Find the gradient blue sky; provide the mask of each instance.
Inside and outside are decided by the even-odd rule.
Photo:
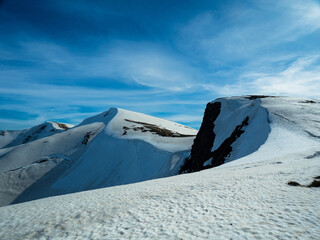
[[[198,129],[206,103],[218,97],[235,95],[256,94],[291,95],[318,99],[320,95],[320,2],[311,0],[245,0],[241,1],[225,0],[221,1],[137,0],[133,1],[111,0],[99,1],[67,0],[2,0],[0,4],[0,129],[20,129],[29,127],[47,120],[53,120],[76,124],[86,117],[102,112],[113,106],[161,117],[182,123]]]

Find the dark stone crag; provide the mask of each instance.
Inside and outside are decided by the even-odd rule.
[[[222,144],[213,152],[211,150],[213,146],[215,138],[214,127],[214,123],[220,113],[221,109],[221,102],[215,102],[213,103],[208,103],[205,111],[202,124],[193,144],[190,157],[186,158],[184,164],[180,169],[179,173],[186,173],[195,172],[214,167],[224,164],[226,158],[228,157],[232,150],[232,145],[244,132],[244,127],[249,124],[249,118],[248,116],[244,119],[240,125],[236,126],[234,130],[230,136],[224,140]],[[204,163],[210,159],[212,159],[211,163],[204,166]]]
[[[247,116],[240,125],[236,126],[235,130],[232,133],[219,147],[218,149],[217,149],[211,154],[212,162],[208,167],[215,167],[221,165],[225,162],[226,157],[230,154],[232,150],[232,146],[230,145],[235,142],[237,138],[239,138],[244,131],[243,128],[248,125],[249,121],[249,117]]]
[[[214,128],[214,123],[216,119],[220,113],[221,109],[221,102],[215,102],[213,103],[209,102],[206,107],[203,119],[200,129],[194,141],[191,152],[191,157],[187,158],[184,164],[180,170],[180,173],[192,172],[199,171],[203,169],[203,163],[211,157],[211,151],[215,137]]]

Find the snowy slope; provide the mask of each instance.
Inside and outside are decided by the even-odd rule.
[[[94,190],[47,198],[0,208],[0,239],[33,239],[38,238],[89,239],[319,239],[320,227],[320,206],[318,202],[320,195],[320,188],[310,187],[310,183],[320,180],[320,101],[283,97],[261,97],[245,96],[218,99],[208,104],[203,123],[192,147],[193,152],[196,146],[206,146],[209,154],[218,151],[214,156],[223,156],[223,165],[202,171],[137,183]],[[109,111],[85,120],[79,125],[65,132],[54,135],[46,139],[66,138],[68,131],[73,138],[78,133],[82,141],[88,139],[87,145],[79,144],[70,137],[69,142],[79,148],[70,154],[72,147],[58,150],[64,154],[50,155],[45,162],[49,169],[56,162],[61,162],[43,180],[39,180],[31,189],[30,194],[41,193],[39,197],[49,196],[41,187],[55,194],[74,192],[73,186],[78,189],[89,189],[117,180],[121,184],[149,179],[160,176],[168,176],[177,172],[189,150],[193,137],[187,137],[195,131],[183,126],[119,109],[111,109]],[[216,160],[210,155],[208,159],[201,159],[200,166],[206,168]],[[289,181],[297,181],[302,186],[290,186]],[[39,140],[22,146],[32,146],[44,140]],[[38,167],[41,173],[41,163],[37,162],[30,165]],[[118,161],[111,161],[103,156],[110,156]],[[92,137],[87,131],[93,131]],[[24,167],[23,171],[28,171],[28,167]],[[185,150],[181,147],[185,144]]]
[[[112,107],[110,110],[84,120],[81,124],[70,129],[54,135],[37,139],[20,145],[0,149],[0,205],[21,202],[56,195],[146,180],[173,175],[177,173],[184,159],[189,153],[195,135],[198,131],[173,122]]]
[[[263,161],[257,159],[252,163],[239,164],[235,165],[228,163],[218,167],[199,172],[127,185],[119,186],[43,199],[0,208],[0,239],[162,239],[315,239],[319,239],[320,227],[320,206],[318,202],[320,194],[320,188],[310,188],[289,186],[287,181],[296,181],[302,184],[308,184],[313,181],[315,177],[320,175],[320,155],[312,157],[319,148],[312,148],[307,151],[286,155],[279,155]]]
[[[227,162],[237,160],[243,157],[252,155],[252,159],[257,159],[261,160],[282,154],[288,154],[297,152],[313,147],[319,146],[320,134],[320,103],[316,101],[297,98],[285,97],[251,96],[242,97],[220,98],[208,104],[203,122],[192,149],[191,156],[184,166],[182,170],[186,172],[192,172],[220,165]]]
[[[275,97],[271,98],[265,98],[261,99],[261,106],[267,109],[269,114],[270,128],[270,132],[266,141],[259,149],[259,151],[255,152],[247,157],[247,161],[252,161],[252,159],[259,159],[261,160],[282,155],[298,153],[313,148],[318,148],[320,151],[320,101],[314,100],[308,100],[299,98],[285,97]],[[241,159],[237,159],[238,163],[239,163]],[[246,136],[244,132],[243,137]]]
[[[46,137],[54,135],[54,134],[62,132],[68,129],[73,127],[73,125],[55,122],[46,122],[44,123],[36,126],[29,129],[24,130],[10,131],[0,131],[0,148],[7,148],[12,147],[30,142]]]

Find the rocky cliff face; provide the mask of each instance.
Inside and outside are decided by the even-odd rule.
[[[190,157],[186,159],[184,164],[180,170],[180,173],[185,173],[194,172],[213,167],[219,166],[227,161],[242,157],[255,151],[265,142],[270,131],[268,115],[268,111],[261,104],[261,98],[267,98],[267,96],[245,96],[247,97],[229,98],[221,98],[207,104],[202,124],[193,144]],[[239,140],[243,134],[242,140]]]
[[[211,157],[212,153],[211,151],[215,137],[214,128],[214,123],[216,119],[220,113],[221,107],[221,102],[215,102],[213,103],[209,102],[206,107],[203,119],[200,129],[194,141],[191,152],[191,157],[187,158],[185,164],[181,167],[180,173],[199,171],[203,169],[203,165],[205,161],[206,161]]]
[[[234,130],[230,136],[214,151],[210,153],[210,158],[212,158],[211,164],[209,164],[205,167],[215,167],[221,165],[225,162],[225,160],[231,152],[232,150],[232,146],[231,146],[236,140],[236,139],[240,137],[244,132],[243,128],[248,125],[249,119],[248,115],[240,125],[236,126]]]

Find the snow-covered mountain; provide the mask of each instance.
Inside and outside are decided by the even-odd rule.
[[[2,132],[0,143],[4,146],[0,150],[0,205],[4,205],[32,200],[45,197],[135,182],[174,175],[177,173],[185,157],[189,154],[192,143],[197,131],[188,127],[169,121],[117,108],[111,108],[110,110],[84,120],[83,122],[74,127],[64,124],[52,122],[48,122],[23,131]]]
[[[59,133],[73,127],[73,125],[56,122],[45,122],[45,123],[35,126],[29,129],[24,130],[8,131],[0,131],[0,148],[8,148],[23,144],[37,140],[42,138],[51,136],[57,133]]]
[[[63,239],[236,239],[318,239],[320,231],[320,206],[318,202],[320,194],[319,182],[320,176],[320,101],[285,97],[245,96],[218,99],[208,104],[205,113],[203,122],[192,147],[192,153],[182,165],[181,157],[190,146],[193,138],[188,136],[196,132],[183,126],[146,119],[143,115],[115,109],[86,120],[78,126],[62,133],[19,146],[24,149],[39,142],[50,140],[58,143],[69,136],[68,146],[60,146],[60,155],[51,158],[60,159],[80,156],[76,162],[70,164],[57,180],[53,181],[49,188],[65,189],[64,184],[79,180],[78,186],[85,186],[88,182],[89,176],[98,176],[110,163],[99,157],[101,152],[107,155],[112,150],[107,147],[110,143],[114,152],[122,151],[126,157],[125,166],[127,171],[124,175],[137,171],[145,162],[152,161],[143,171],[151,170],[156,158],[160,163],[162,158],[158,157],[161,151],[172,152],[162,169],[193,173],[152,180],[143,182],[46,198],[0,208],[0,239],[36,239],[40,238]],[[143,154],[149,148],[144,136],[149,136],[148,141],[152,142],[155,150],[153,154]],[[134,158],[128,156],[130,141],[138,150]],[[172,136],[168,137],[159,136],[160,132]],[[111,176],[124,176],[121,171]],[[155,125],[167,129],[162,132]],[[67,167],[67,159],[62,161]],[[11,161],[16,161],[12,155]],[[89,130],[92,134],[85,134]]]
[[[319,146],[320,134],[320,102],[304,99],[285,97],[261,96],[246,96],[242,97],[221,98],[207,104],[202,124],[192,147],[191,155],[187,160],[181,170],[181,172],[192,172],[218,166],[224,163],[236,160],[246,156],[255,159],[263,160],[269,157],[298,152],[309,148],[313,146]]]

